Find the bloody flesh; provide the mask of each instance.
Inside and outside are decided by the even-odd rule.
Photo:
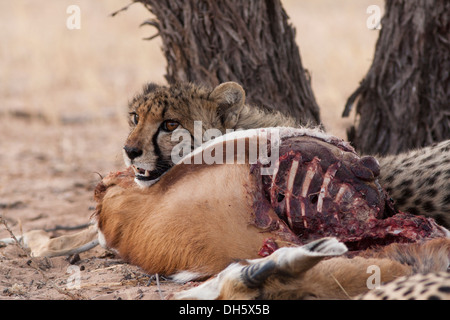
[[[350,250],[360,250],[377,245],[385,245],[395,242],[404,243],[445,236],[445,231],[431,219],[406,213],[394,211],[390,198],[377,181],[380,170],[377,161],[372,157],[359,157],[350,147],[312,137],[298,136],[294,135],[282,138],[280,146],[279,157],[273,175],[256,177],[262,164],[254,164],[251,171],[257,179],[261,179],[259,192],[263,194],[255,203],[255,224],[260,227],[268,226],[261,218],[267,216],[268,210],[264,210],[265,206],[270,206],[275,212],[280,220],[278,230],[279,236],[291,242],[295,234],[294,243],[303,244],[319,238],[331,236],[336,237],[347,245]],[[270,238],[261,247],[260,256],[270,254],[277,247]]]

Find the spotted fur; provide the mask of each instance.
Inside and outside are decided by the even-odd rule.
[[[450,273],[446,272],[435,272],[437,273],[418,274],[401,277],[376,289],[374,289],[363,295],[357,298],[363,300],[450,300]]]
[[[450,139],[442,142],[423,148],[395,155],[379,158],[381,170],[379,179],[382,186],[383,185],[394,200],[395,205],[397,209],[417,215],[424,215],[432,217],[440,224],[448,228],[450,227]]]

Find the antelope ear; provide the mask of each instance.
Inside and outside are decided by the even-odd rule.
[[[238,121],[239,116],[244,106],[245,100],[245,92],[241,85],[235,82],[226,82],[219,85],[212,91],[209,98],[218,103],[218,107],[217,111],[220,118],[225,128],[234,128]]]

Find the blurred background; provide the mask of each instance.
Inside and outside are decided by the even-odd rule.
[[[12,1],[0,0],[0,31],[1,48],[0,55],[0,94],[1,110],[23,110],[35,114],[42,114],[54,121],[74,121],[92,117],[99,118],[115,116],[122,118],[127,101],[148,81],[164,82],[165,60],[161,52],[161,42],[159,38],[149,41],[141,40],[157,32],[150,26],[139,28],[139,24],[149,17],[150,13],[139,3],[133,5],[113,18],[110,14],[129,4],[130,0],[18,0]],[[283,0],[283,4],[297,31],[297,42],[300,48],[303,65],[312,73],[312,86],[322,114],[323,121],[333,133],[342,135],[340,128],[350,120],[339,119],[345,102],[365,74],[371,63],[378,31],[368,29],[366,23],[369,15],[366,11],[369,5],[377,4],[383,10],[383,0]],[[73,3],[81,8],[81,30],[70,30],[65,26],[68,15],[65,10]]]

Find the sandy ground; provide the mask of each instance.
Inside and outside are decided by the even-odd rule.
[[[160,49],[160,40],[146,41],[141,39],[156,32],[150,28],[138,28],[139,24],[150,16],[139,3],[113,18],[108,15],[128,4],[126,0],[74,0],[68,1],[26,0],[2,1],[0,5],[0,166],[0,213],[14,233],[18,235],[29,230],[53,228],[58,225],[71,226],[86,223],[93,211],[93,190],[101,175],[122,168],[121,148],[128,131],[125,115],[127,101],[148,81],[164,82],[165,61]],[[312,73],[313,89],[321,109],[322,118],[329,132],[345,138],[345,129],[353,120],[340,118],[346,98],[352,93],[370,65],[378,32],[367,28],[367,7],[372,4],[382,5],[382,1],[326,0],[285,0],[284,5],[295,26],[304,66]],[[18,246],[11,245],[0,248],[0,299],[160,299],[183,287],[160,278],[160,292],[154,276],[144,274],[139,268],[125,263],[111,253],[98,247],[77,257],[65,257],[31,260]],[[69,30],[66,25],[68,5],[77,4],[81,10],[81,30]],[[70,289],[75,276],[80,276],[79,289]],[[10,236],[4,226],[0,224],[0,238]],[[60,235],[69,231],[54,231],[53,235]]]

